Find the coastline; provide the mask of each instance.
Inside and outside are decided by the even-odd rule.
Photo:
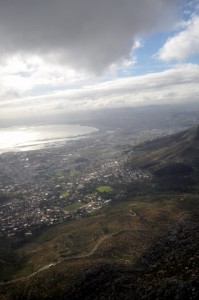
[[[16,126],[9,128],[1,128],[0,131],[2,137],[5,136],[4,140],[8,140],[7,145],[5,141],[4,144],[0,149],[0,155],[4,153],[11,153],[40,150],[64,146],[68,143],[66,142],[81,140],[89,137],[94,134],[99,132],[98,128],[86,126],[82,126],[78,124],[71,125],[66,124],[64,125],[49,125],[25,127]],[[15,139],[14,141],[11,140],[12,134],[16,140],[18,133],[24,136],[23,140],[20,144],[20,138],[19,142],[15,143]],[[38,138],[34,138],[35,132],[37,132]],[[72,132],[67,133],[67,128],[68,131],[72,129]],[[52,133],[50,130],[52,127]],[[6,133],[8,132],[8,138]],[[11,135],[9,138],[9,134]]]

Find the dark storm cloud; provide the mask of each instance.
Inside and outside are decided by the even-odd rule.
[[[87,69],[96,72],[100,72],[112,63],[116,62],[122,58],[128,57],[136,37],[140,34],[145,34],[160,26],[168,25],[172,18],[173,8],[177,0],[78,0],[0,0],[0,36],[1,44],[0,49],[1,57],[14,53],[25,53],[45,55],[53,60],[68,64],[73,67]]]

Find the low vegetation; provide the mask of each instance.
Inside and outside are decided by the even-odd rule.
[[[100,186],[96,188],[97,191],[101,193],[104,193],[107,192],[105,193],[110,192],[113,190],[111,186]]]
[[[69,212],[73,212],[77,210],[84,205],[84,204],[78,201],[76,202],[75,202],[66,206],[63,208],[64,210]]]
[[[33,237],[28,244],[25,244],[14,250],[15,257],[23,256],[23,260],[16,269],[1,272],[2,281],[27,276],[46,265],[55,265],[34,276],[10,285],[0,286],[0,294],[6,299],[26,299],[27,291],[29,299],[55,299],[60,298],[69,299],[197,299],[196,283],[198,274],[198,235],[199,171],[198,126],[188,131],[137,146],[130,155],[128,167],[145,169],[152,178],[150,182],[130,183],[122,189],[125,191],[108,206],[94,212],[91,216],[68,221],[47,229],[37,237]],[[113,191],[113,187],[104,185],[96,188],[97,193],[108,193]],[[74,211],[83,205],[80,201],[64,207],[65,211]],[[7,257],[7,262],[11,264],[11,258]]]

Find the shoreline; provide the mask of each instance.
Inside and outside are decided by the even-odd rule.
[[[36,151],[55,148],[63,147],[70,143],[74,141],[78,141],[87,139],[88,138],[92,138],[94,134],[95,135],[99,133],[100,131],[98,128],[86,126],[82,126],[78,124],[74,125],[75,126],[76,126],[84,128],[89,128],[90,132],[74,135],[70,134],[70,135],[64,137],[64,136],[48,138],[40,139],[34,141],[28,141],[20,145],[14,145],[11,147],[4,147],[0,148],[0,155],[8,153],[18,153],[25,152]],[[22,128],[18,126],[19,130],[23,131],[23,130],[19,128]],[[62,125],[65,126],[72,126],[70,125]],[[51,125],[54,126],[60,126],[58,125]],[[4,130],[5,132],[6,134],[6,130]]]

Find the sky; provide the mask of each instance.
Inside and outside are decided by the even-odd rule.
[[[65,112],[108,108],[150,105],[155,104],[199,101],[199,0],[77,0],[0,0],[0,120],[8,120],[18,118],[57,114]]]

